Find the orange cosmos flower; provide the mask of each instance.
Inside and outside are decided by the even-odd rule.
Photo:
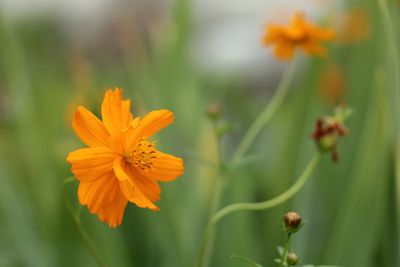
[[[338,35],[338,39],[339,43],[343,44],[356,43],[364,40],[368,38],[372,33],[372,29],[369,17],[367,11],[361,7],[357,7],[343,13],[338,16],[339,24]]]
[[[173,122],[173,112],[166,110],[152,111],[142,118],[134,118],[130,111],[130,100],[121,100],[122,89],[118,89],[106,91],[101,108],[102,121],[82,106],[79,106],[75,112],[72,125],[74,130],[78,136],[88,147],[71,152],[66,159],[71,165],[71,171],[80,182],[78,190],[79,203],[86,205],[92,213],[96,213],[101,221],[106,222],[111,227],[115,227],[121,224],[125,208],[129,200],[142,208],[148,208],[156,212],[159,208],[153,203],[160,199],[160,189],[158,181],[171,181],[183,174],[183,159],[158,151],[154,143],[148,140],[152,135]]]
[[[334,39],[335,35],[334,31],[330,29],[324,29],[310,23],[311,22],[306,21],[304,15],[300,13],[296,13],[291,22],[290,25],[286,26],[271,24],[265,28],[265,33],[262,40],[265,45],[275,45],[275,49],[274,52],[277,58],[284,60],[291,59],[296,48],[303,49],[305,53],[312,55],[317,55],[322,56],[326,54],[325,48],[321,46],[321,42]]]

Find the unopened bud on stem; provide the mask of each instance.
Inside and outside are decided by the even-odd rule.
[[[287,259],[286,259],[288,266],[295,266],[299,263],[300,259],[295,253],[291,252],[290,251],[287,255]]]
[[[285,214],[283,218],[283,223],[285,231],[286,231],[289,233],[293,233],[298,231],[301,227],[302,218],[301,217],[297,212],[294,212],[290,211]]]
[[[220,105],[216,103],[212,104],[207,107],[207,115],[211,120],[215,121],[219,119],[220,117]]]

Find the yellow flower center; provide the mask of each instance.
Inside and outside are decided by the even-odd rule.
[[[145,172],[143,171],[147,171],[152,168],[152,159],[155,158],[155,152],[156,154],[155,146],[155,142],[148,142],[147,140],[141,139],[138,143],[136,147],[132,152],[125,156],[125,160],[130,163],[134,166],[139,170]]]

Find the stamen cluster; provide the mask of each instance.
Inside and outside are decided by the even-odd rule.
[[[126,161],[130,163],[135,166],[138,170],[144,172],[149,171],[152,167],[153,163],[152,161],[156,156],[155,142],[148,142],[147,140],[141,139],[138,143],[136,147],[130,154],[125,157]]]

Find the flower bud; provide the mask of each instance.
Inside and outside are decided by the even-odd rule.
[[[287,259],[286,259],[288,266],[295,266],[299,263],[300,259],[295,253],[291,252],[290,251],[287,255]]]
[[[219,105],[216,103],[212,104],[207,107],[207,116],[213,121],[215,121],[219,119],[220,117],[220,105]]]
[[[290,211],[285,214],[283,218],[284,228],[288,233],[292,233],[296,232],[300,229],[302,220],[301,215],[296,212],[294,212]]]

